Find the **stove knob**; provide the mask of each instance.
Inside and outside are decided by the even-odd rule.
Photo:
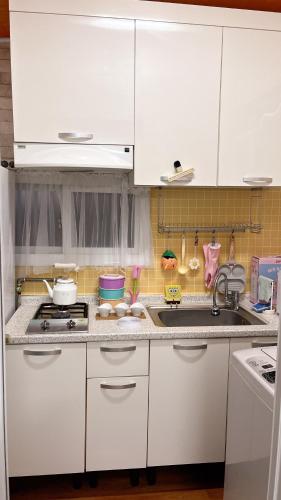
[[[46,320],[45,320],[41,323],[40,327],[41,325],[41,329],[45,331],[49,329],[50,325],[50,323]]]
[[[76,326],[76,322],[72,320],[71,320],[67,322],[67,328],[70,329],[74,328]]]

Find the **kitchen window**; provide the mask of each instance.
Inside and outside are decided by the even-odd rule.
[[[26,265],[40,268],[51,265],[56,261],[75,262],[81,266],[124,266],[138,264],[149,266],[151,262],[150,198],[148,188],[129,188],[127,175],[116,174],[71,173],[41,174],[21,171],[17,175],[16,198],[16,259],[18,265]]]

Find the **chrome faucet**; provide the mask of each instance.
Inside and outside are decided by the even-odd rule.
[[[232,291],[228,293],[226,304],[226,307],[228,307],[233,310],[236,310],[236,312],[239,308],[239,301],[240,295],[238,291]]]
[[[219,280],[219,279],[222,275],[224,278],[225,285],[224,296],[224,306],[225,308],[229,308],[233,310],[238,310],[239,308],[239,292],[237,291],[229,291],[228,286],[228,279],[227,275],[223,272],[219,272],[216,276],[214,281],[213,290],[213,303],[211,311],[212,316],[218,316],[220,313],[220,309],[218,305],[217,304],[216,298],[217,294],[217,288]]]
[[[220,309],[217,303],[216,299],[218,282],[220,277],[223,276],[224,278],[225,286],[225,290],[224,294],[225,302],[226,303],[228,299],[228,284],[227,275],[223,272],[218,272],[215,278],[213,288],[213,305],[211,311],[212,316],[216,316],[220,315]]]

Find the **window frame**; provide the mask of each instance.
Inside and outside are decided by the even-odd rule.
[[[114,247],[95,247],[81,248],[72,246],[72,199],[72,193],[77,192],[102,193],[107,193],[111,194],[118,193],[122,194],[122,190],[118,186],[108,187],[89,187],[80,185],[76,186],[70,183],[56,182],[52,182],[61,187],[61,214],[62,242],[61,253],[59,247],[50,246],[46,247],[36,247],[36,252],[32,253],[24,251],[25,247],[16,246],[16,263],[20,266],[26,266],[45,267],[54,264],[54,262],[78,258],[81,254],[82,260],[88,257],[91,262],[87,264],[81,264],[81,266],[103,267],[110,267],[124,265],[120,260],[120,254],[115,258],[116,253]],[[134,247],[125,246],[126,256],[128,262],[126,266],[132,265],[139,261],[145,260],[145,256],[141,254],[137,244],[136,231],[136,197],[135,195],[134,240]],[[136,188],[131,189],[127,188],[127,194],[136,195]],[[45,184],[45,182],[40,182],[40,177],[32,182],[35,184]],[[100,264],[98,260],[102,259],[107,261]]]

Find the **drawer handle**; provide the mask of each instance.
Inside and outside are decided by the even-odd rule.
[[[207,348],[207,344],[193,345],[186,345],[174,344],[173,347],[173,349],[178,350],[206,350]]]
[[[135,388],[136,387],[136,383],[132,383],[117,385],[101,383],[100,386],[103,389],[118,390],[122,389],[126,389]]]
[[[47,350],[36,350],[24,349],[23,351],[24,355],[39,356],[58,355],[59,355],[62,353],[62,349],[58,348],[57,349]]]
[[[127,352],[134,351],[136,350],[136,346],[129,346],[125,347],[100,347],[100,351],[103,352]]]
[[[246,183],[260,185],[264,185],[272,183],[273,179],[272,177],[243,177],[243,182]]]
[[[59,138],[66,141],[73,142],[81,142],[88,141],[93,139],[93,134],[85,134],[72,132],[66,133],[68,132],[60,132],[58,135]]]
[[[261,347],[259,348],[266,347],[277,346],[277,342],[265,342],[253,341],[252,344],[252,348],[256,348]]]

